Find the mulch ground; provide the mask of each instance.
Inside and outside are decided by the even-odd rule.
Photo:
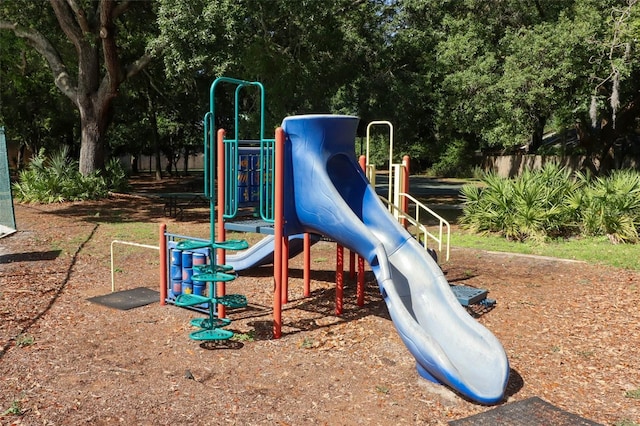
[[[321,242],[312,248],[312,296],[302,297],[301,258],[291,261],[290,302],[283,311],[283,338],[271,339],[272,280],[270,267],[257,269],[229,284],[229,291],[248,296],[249,308],[230,311],[231,328],[243,337],[226,345],[201,345],[189,339],[190,321],[197,313],[156,303],[126,311],[115,310],[86,300],[110,292],[110,244],[114,239],[135,240],[137,236],[127,234],[126,222],[144,220],[157,232],[157,224],[165,222],[171,231],[197,236],[208,233],[207,218],[195,209],[181,221],[164,217],[162,203],[145,197],[120,196],[99,202],[15,207],[19,232],[0,241],[0,425],[115,424],[216,424],[439,425],[492,409],[466,400],[448,389],[422,380],[415,371],[415,364],[393,327],[372,275],[368,275],[365,307],[356,306],[353,280],[347,280],[344,314],[335,316],[335,245]],[[638,308],[640,273],[592,264],[454,248],[450,261],[441,265],[451,283],[487,289],[498,302],[494,309],[470,312],[499,338],[507,352],[512,370],[504,404],[537,396],[562,409],[602,424],[621,425],[640,423],[640,313]],[[158,258],[152,251],[121,250],[116,288],[158,287]],[[106,224],[123,223],[119,232]]]

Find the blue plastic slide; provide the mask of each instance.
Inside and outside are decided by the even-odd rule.
[[[282,122],[287,138],[286,170],[293,170],[285,175],[285,193],[290,195],[285,201],[286,223],[285,232],[289,235],[305,232],[310,232],[328,236],[366,259],[374,273],[394,324],[401,338],[417,362],[418,372],[424,377],[447,385],[469,398],[486,405],[502,401],[509,374],[509,365],[503,346],[492,333],[470,316],[457,300],[438,265],[424,249],[391,215],[368,183],[356,160],[354,144],[358,121],[357,117],[330,115],[305,115],[288,117]]]
[[[227,255],[224,264],[232,266],[235,271],[241,271],[273,263],[274,245],[274,235],[268,235],[256,244],[252,245],[247,249],[236,253]],[[304,248],[303,242],[304,234],[289,235],[289,256],[292,258],[302,252]],[[312,245],[320,240],[319,236],[311,234],[310,241]]]

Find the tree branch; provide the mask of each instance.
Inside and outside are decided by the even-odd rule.
[[[85,42],[83,37],[83,33],[78,23],[74,18],[74,14],[72,8],[63,0],[49,0],[61,28],[65,34],[73,44],[79,53],[84,48]]]
[[[126,67],[126,79],[132,78],[136,75],[148,65],[155,56],[156,55],[146,54],[146,53],[138,59]]]
[[[131,1],[127,0],[120,3],[113,9],[113,13],[112,14],[113,20],[117,19],[118,17],[128,10],[130,5],[130,2]]]
[[[67,72],[66,67],[58,52],[46,37],[36,30],[29,28],[23,27],[17,24],[4,21],[0,21],[0,30],[4,29],[12,31],[17,37],[24,39],[39,53],[40,53],[47,62],[53,74],[56,86],[68,97],[75,103],[77,91],[76,84]]]
[[[67,0],[67,2],[74,13],[77,21],[80,28],[83,32],[87,33],[91,32],[91,28],[86,16],[85,11],[80,8],[75,0]]]
[[[106,77],[108,80],[109,90],[115,93],[119,85],[124,79],[123,72],[121,71],[120,64],[115,37],[115,29],[113,23],[113,14],[115,5],[113,1],[102,0],[100,3],[100,37],[102,41],[104,60],[104,64],[107,71]]]

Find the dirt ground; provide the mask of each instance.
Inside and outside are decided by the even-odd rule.
[[[207,236],[207,217],[195,209],[186,211],[182,221],[166,218],[159,200],[133,196],[120,196],[99,202],[39,206],[17,205],[15,209],[19,232],[0,241],[0,425],[133,425],[203,424],[439,425],[493,408],[465,400],[447,388],[420,379],[414,361],[396,333],[372,275],[368,274],[365,306],[356,306],[354,280],[347,279],[343,316],[335,316],[335,246],[326,242],[312,247],[312,296],[302,298],[301,260],[296,258],[291,262],[290,301],[283,310],[283,338],[271,339],[272,270],[264,266],[229,283],[227,291],[248,296],[249,308],[228,311],[232,329],[241,337],[225,345],[202,345],[189,339],[191,311],[155,303],[123,312],[86,300],[111,291],[110,244],[114,239],[143,242],[127,228],[127,222],[143,220],[150,223],[150,241],[156,241],[159,223],[167,223],[169,231],[194,236]],[[640,273],[589,264],[455,248],[455,232],[451,260],[441,265],[451,283],[488,289],[498,303],[492,310],[471,312],[504,344],[512,369],[504,403],[536,396],[586,419],[609,425],[640,423],[640,309]],[[158,260],[156,252],[118,248],[117,290],[139,287],[158,288]]]

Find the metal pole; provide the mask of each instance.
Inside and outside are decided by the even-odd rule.
[[[284,146],[285,136],[284,131],[280,126],[276,130],[275,147],[275,164],[274,179],[275,183],[274,222],[274,282],[275,280],[273,314],[274,318],[273,333],[274,340],[281,337],[282,319],[282,264],[284,224],[284,203],[283,199],[284,185]]]

